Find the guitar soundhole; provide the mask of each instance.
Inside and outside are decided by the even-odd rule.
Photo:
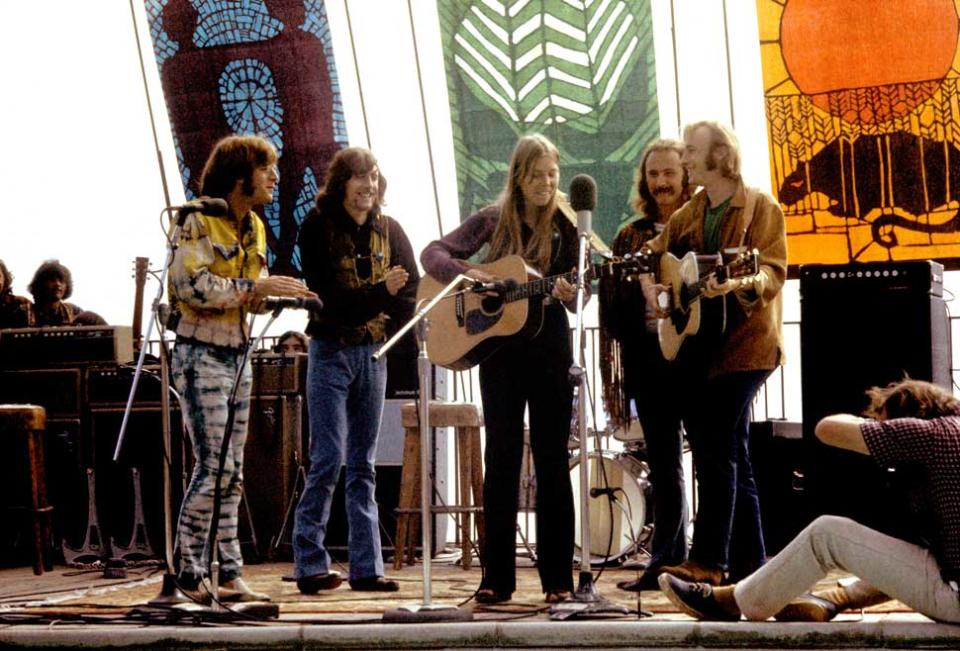
[[[678,309],[672,310],[671,321],[674,327],[677,332],[684,332],[690,317],[690,312]]]
[[[503,298],[499,296],[484,296],[481,300],[480,305],[483,312],[487,314],[491,314],[499,312],[502,308],[503,304]]]

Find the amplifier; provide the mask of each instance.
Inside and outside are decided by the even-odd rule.
[[[908,291],[940,297],[943,295],[943,265],[932,260],[920,261],[878,262],[835,265],[801,265],[800,270],[800,286],[801,298],[829,289],[854,292],[859,291],[875,292],[879,291]]]
[[[91,367],[87,369],[86,387],[87,399],[90,406],[103,405],[125,405],[128,399],[135,371],[133,366],[111,366]],[[155,406],[159,405],[161,398],[160,366],[145,364],[138,382],[135,398],[135,403],[149,403]],[[177,403],[176,398],[171,398],[171,403]]]
[[[132,329],[128,326],[69,326],[62,327],[28,328],[0,330],[0,366],[8,368],[43,368],[74,365],[80,362],[103,362],[126,363],[133,360]]]
[[[82,407],[82,392],[83,368],[59,368],[57,369],[0,370],[0,403],[27,403],[43,406],[46,410],[48,419],[80,418]]]
[[[307,354],[288,354],[284,355],[269,353],[263,353],[252,356],[251,361],[253,380],[252,391],[253,395],[270,395],[297,394],[306,390]]]

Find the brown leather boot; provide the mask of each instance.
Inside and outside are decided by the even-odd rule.
[[[695,561],[687,560],[676,566],[662,566],[659,571],[676,577],[684,581],[695,583],[705,583],[716,586],[721,584],[724,578],[724,571],[719,568],[705,566]]]
[[[838,611],[862,609],[890,601],[890,597],[872,585],[862,580],[858,580],[846,586],[838,584],[838,586],[829,590],[813,593],[819,597],[831,601],[837,606]]]
[[[862,609],[888,601],[890,597],[865,581],[859,580],[847,586],[839,585],[835,588],[801,596],[794,600],[773,617],[778,621],[828,622],[843,610]]]

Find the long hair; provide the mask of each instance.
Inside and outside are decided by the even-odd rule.
[[[941,387],[926,381],[915,380],[908,377],[900,381],[891,383],[884,387],[874,387],[866,391],[870,401],[863,415],[880,420],[908,417],[924,419],[932,419],[952,415],[960,415],[960,402],[950,393]]]
[[[683,152],[683,144],[673,139],[658,139],[647,146],[634,173],[634,189],[629,203],[636,213],[656,218],[660,217],[660,208],[646,182],[646,169],[648,158],[652,153],[663,151],[667,152],[672,151],[682,158]],[[681,165],[682,176],[681,193],[681,198],[685,203],[691,196],[687,170]]]
[[[226,199],[235,186],[237,180],[243,180],[242,189],[244,194],[249,196],[253,193],[252,176],[255,169],[262,166],[275,164],[279,158],[276,149],[268,140],[260,136],[248,135],[232,135],[224,138],[216,143],[204,166],[200,179],[200,195]]]
[[[0,297],[12,291],[12,282],[14,277],[9,271],[3,260],[0,258],[0,273],[2,273],[3,282],[0,285]]]
[[[708,154],[711,159],[716,149],[722,146],[727,148],[727,155],[718,168],[725,178],[739,179],[741,170],[739,141],[736,136],[730,128],[716,121],[700,121],[684,126],[683,135],[685,142],[698,128],[703,127],[709,132],[711,145]]]
[[[559,151],[547,138],[539,134],[522,136],[512,152],[504,188],[497,201],[500,211],[500,218],[492,236],[486,261],[490,262],[511,254],[520,255],[543,273],[549,269],[553,230],[553,215],[557,208],[559,199],[557,192],[546,207],[541,208],[541,218],[536,221],[533,234],[525,248],[522,239],[522,223],[526,208],[521,185],[532,176],[534,167],[541,157],[550,156],[559,166]]]
[[[72,295],[73,287],[72,274],[68,268],[55,259],[51,259],[46,261],[39,266],[28,286],[28,290],[34,298],[34,302],[41,302],[47,298],[46,293],[46,282],[52,279],[59,279],[64,282],[65,288],[63,299],[67,299]]]
[[[362,147],[350,147],[339,151],[334,156],[327,169],[323,186],[316,197],[316,205],[321,212],[342,205],[345,198],[347,182],[355,175],[365,175],[379,164],[370,150]],[[379,170],[378,194],[372,211],[377,212],[385,203],[384,198],[387,185],[387,181],[381,170]]]

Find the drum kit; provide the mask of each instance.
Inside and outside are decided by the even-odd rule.
[[[590,542],[590,564],[619,564],[631,556],[646,551],[653,531],[652,511],[649,507],[651,485],[648,478],[649,468],[646,462],[643,430],[635,417],[629,429],[607,428],[605,434],[624,444],[623,451],[595,450],[588,453],[590,484],[589,494],[591,501],[589,512]],[[580,517],[580,454],[573,454],[570,461],[570,473],[573,490],[576,522]],[[583,553],[579,532],[575,539],[575,554],[579,560]]]

